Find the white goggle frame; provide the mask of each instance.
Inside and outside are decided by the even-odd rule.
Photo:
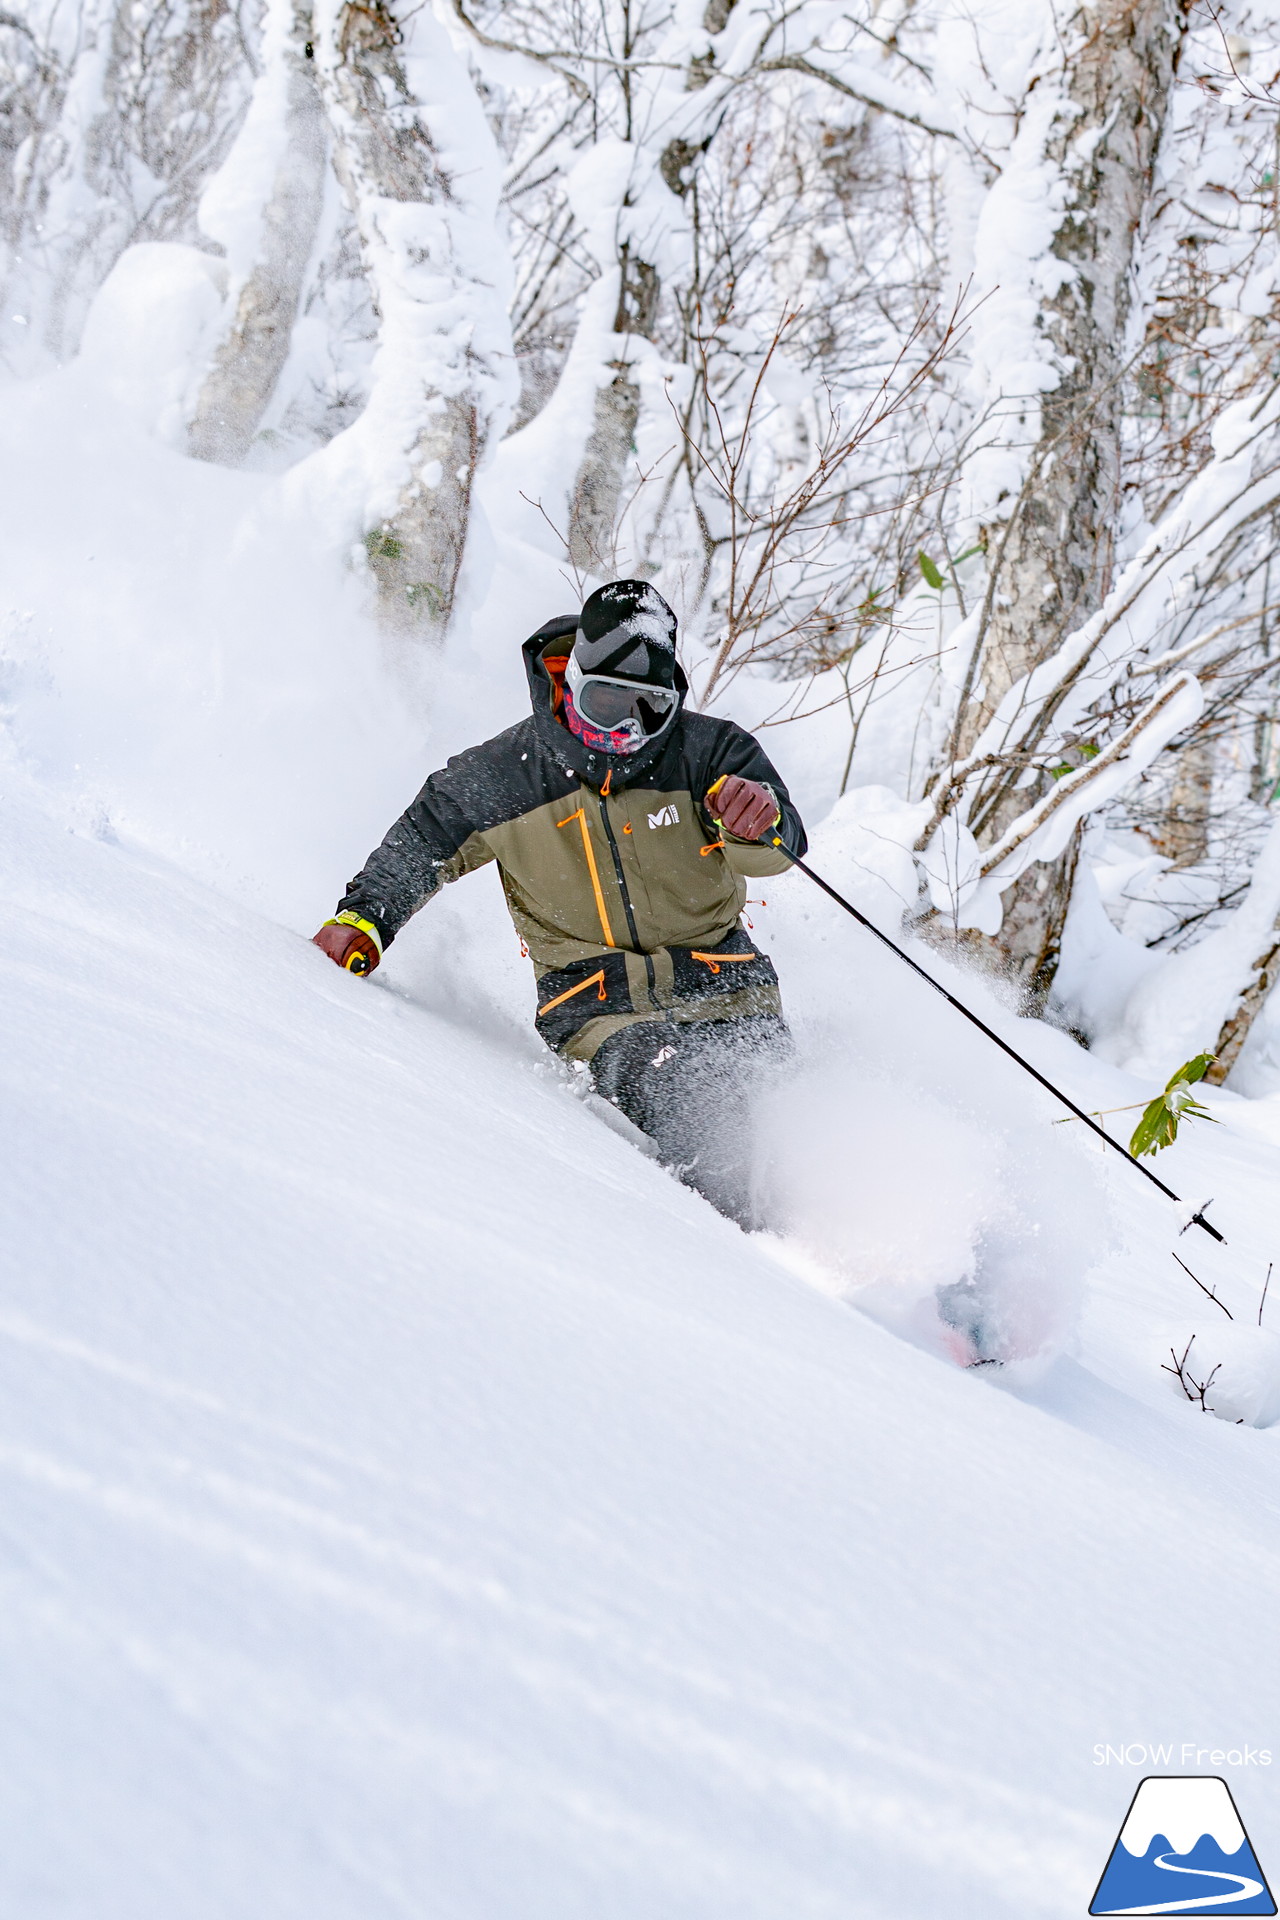
[[[679,703],[680,696],[677,690],[609,676],[585,673],[574,655],[570,653],[565,670],[565,681],[573,697],[576,708],[586,723],[600,731],[622,733],[639,742],[652,738],[666,726]],[[661,725],[650,734],[643,728],[638,715],[629,715],[609,726],[592,716],[583,703],[582,692],[595,684],[623,692],[634,702],[642,699],[653,708],[664,713]]]

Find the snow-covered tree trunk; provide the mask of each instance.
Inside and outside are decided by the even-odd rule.
[[[1079,8],[1063,29],[1067,54],[1043,137],[1042,165],[1056,176],[1057,219],[1051,242],[1028,281],[1044,290],[1035,321],[1047,386],[1034,413],[1024,405],[1022,417],[1034,433],[1022,487],[1004,522],[990,531],[991,573],[986,608],[957,717],[952,754],[969,753],[1008,692],[1047,659],[1100,606],[1109,588],[1120,501],[1121,386],[1132,339],[1135,243],[1151,194],[1157,153],[1186,24],[1181,0],[1105,0],[1100,6]],[[1073,845],[1056,860],[1028,870],[1006,897],[1006,919],[991,945],[1005,968],[1041,999],[1052,984],[1075,865]],[[995,843],[1035,795],[1009,783],[981,818],[970,820],[981,845]],[[1005,400],[1002,437],[1016,439],[1018,409]]]
[[[604,577],[613,570],[615,531],[634,454],[641,402],[640,387],[630,360],[622,356],[611,363],[614,377],[597,389],[591,429],[576,476],[570,503],[568,546],[571,563],[583,574]],[[613,333],[625,342],[630,339],[652,340],[660,292],[659,274],[651,264],[633,256],[629,244],[622,245],[619,264],[619,298]]]
[[[189,431],[189,451],[199,459],[238,465],[248,452],[287,359],[302,286],[323,204],[327,146],[325,113],[314,76],[312,9],[308,0],[269,0],[263,35],[263,69],[236,145],[203,198],[200,214],[202,229],[223,244],[230,265],[229,325],[201,387]]]
[[[75,52],[65,51],[16,14],[0,13],[0,295],[7,325],[0,321],[7,365],[20,366],[32,360],[32,345],[41,338],[48,272],[40,241],[55,163],[49,151],[58,141]],[[96,46],[98,34],[88,27]]]
[[[12,363],[25,369],[75,354],[88,306],[123,250],[138,242],[194,240],[195,209],[201,193],[231,145],[247,91],[248,70],[237,0],[167,0],[155,5],[126,5],[117,0],[84,0],[80,6],[27,8],[27,22],[0,11],[0,99],[10,138],[0,135],[0,153],[13,141],[0,177],[8,260],[0,271],[6,308],[22,316],[22,340]]]
[[[397,17],[379,0],[365,6],[320,0],[315,9],[315,59],[334,137],[334,165],[355,213],[380,332],[368,402],[358,423],[303,466],[345,469],[340,484],[363,495],[357,505],[382,617],[394,629],[429,638],[442,636],[451,616],[467,533],[474,477],[496,418],[509,402],[515,372],[503,294],[507,261],[495,239],[494,206],[485,202],[492,147],[473,97],[470,78],[430,14],[414,18],[414,44],[428,43],[409,79]],[[475,124],[471,146],[447,155],[439,128],[448,127],[454,138],[470,107]]]
[[[110,266],[110,258],[83,270],[117,215],[98,175],[98,160],[120,52],[116,0],[87,0],[74,21],[52,19],[45,35],[15,15],[0,23],[6,66],[3,124],[6,166],[3,186],[6,253],[2,290],[5,308],[20,313],[21,334],[9,336],[10,363],[26,371],[48,357],[59,360],[73,352],[86,299]]]
[[[1185,24],[1181,0],[1104,0],[1103,6],[1080,9],[1065,30],[1070,51],[1058,105],[1044,143],[1044,163],[1060,177],[1060,214],[1041,277],[1059,282],[1043,299],[1036,322],[1057,382],[1039,401],[1039,430],[1023,491],[1000,534],[991,609],[977,662],[978,686],[960,719],[959,751],[967,752],[1009,689],[1051,654],[1070,630],[1096,610],[1109,587],[1119,494],[1121,380],[1129,350],[1134,284],[1134,245],[1151,193],[1156,155]]]
[[[1226,1081],[1242,1050],[1255,1020],[1280,976],[1280,921],[1273,929],[1274,936],[1252,965],[1247,983],[1238,1005],[1222,1024],[1214,1048],[1216,1057],[1205,1077],[1212,1084],[1221,1084]]]

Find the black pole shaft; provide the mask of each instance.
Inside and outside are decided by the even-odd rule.
[[[772,843],[808,878],[900,959],[929,986],[1065,1106],[1107,1145],[1117,1151],[1166,1197],[1178,1204],[1183,1204],[1178,1195],[983,1021],[948,991],[870,920],[801,859],[788,851],[780,839],[775,837]],[[1216,1240],[1225,1244],[1224,1237],[1200,1212],[1195,1212],[1190,1223],[1199,1225]]]

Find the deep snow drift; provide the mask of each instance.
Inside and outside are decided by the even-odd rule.
[[[414,922],[371,982],[344,977],[305,943],[348,873],[442,753],[519,714],[518,642],[563,598],[551,569],[509,544],[467,642],[437,672],[428,738],[403,663],[381,660],[353,582],[290,521],[269,478],[194,468],[105,410],[67,374],[8,398],[5,707],[0,859],[11,934],[4,948],[3,1471],[4,1887],[15,1913],[134,1920],[611,1917],[1023,1916],[1083,1913],[1131,1794],[1133,1775],[1094,1762],[1098,1742],[1277,1750],[1275,1432],[1204,1416],[1159,1368],[1174,1345],[1246,1421],[1275,1420],[1275,1336],[1255,1321],[1273,1238],[1280,1102],[1211,1095],[1217,1116],[1158,1163],[1180,1192],[1214,1201],[1229,1247],[1187,1236],[1133,1172],[1111,1161],[796,875],[769,883],[748,910],[779,965],[803,1051],[796,1079],[760,1117],[761,1160],[786,1232],[744,1238],[602,1121],[531,1033],[531,985],[490,872],[461,884]],[[1061,1357],[1003,1384],[940,1359],[923,1305],[968,1274]],[[903,879],[895,801],[864,788],[816,834],[814,861],[888,926]],[[1121,1107],[1153,1089],[981,1000],[1088,1107]],[[1263,1866],[1280,1855],[1269,1776],[1257,1765],[1232,1782]],[[1173,1248],[1235,1313],[1231,1322],[1172,1261]],[[769,741],[804,800],[803,755]]]

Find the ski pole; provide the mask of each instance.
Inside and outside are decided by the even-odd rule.
[[[958,999],[950,993],[900,947],[799,857],[789,852],[779,836],[768,835],[771,845],[783,852],[791,863],[901,960],[929,986],[1055,1097],[1109,1146],[1115,1149],[1165,1196],[1176,1204],[1183,1205],[1179,1196],[1155,1174],[1109,1134],[1015,1049]],[[1197,1210],[1186,1225],[1197,1224],[1217,1241],[1225,1245],[1225,1237]]]

